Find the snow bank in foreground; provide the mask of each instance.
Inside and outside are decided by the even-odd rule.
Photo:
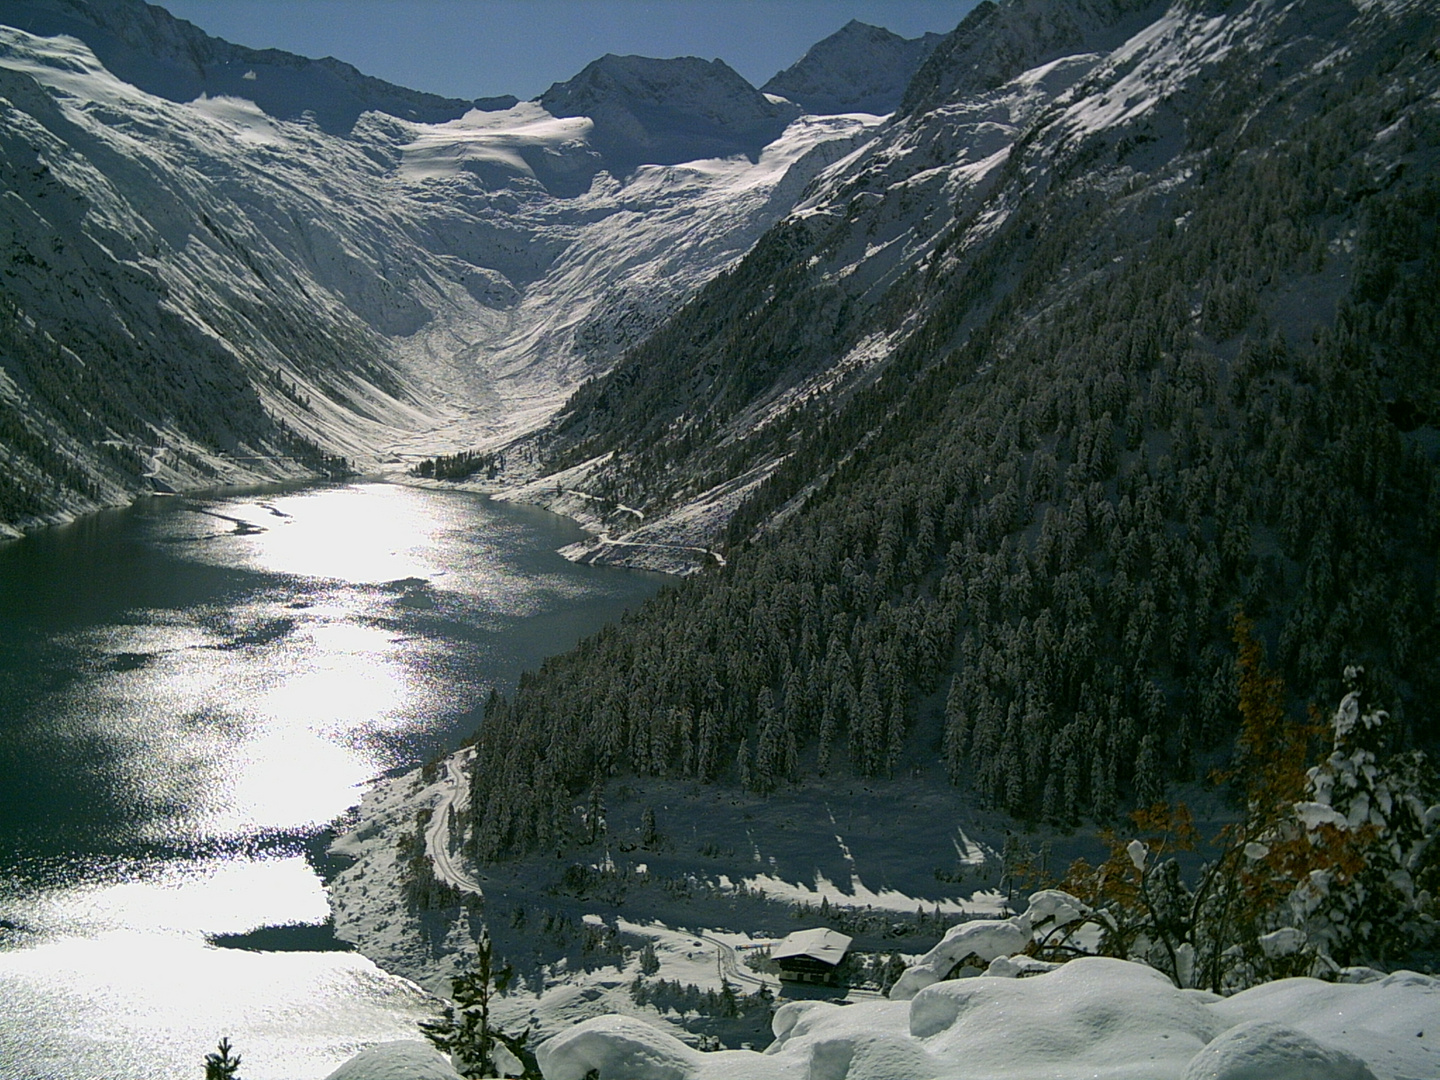
[[[1001,921],[972,920],[950,928],[940,943],[917,963],[906,970],[888,995],[894,1000],[909,1000],[922,989],[945,979],[948,974],[968,958],[973,957],[982,962],[979,970],[995,959],[1021,952],[1031,941],[1031,927],[1028,917],[1023,916]]]
[[[461,1080],[460,1074],[452,1067],[448,1059],[426,1043],[418,1041],[397,1041],[371,1046],[342,1065],[325,1080]]]
[[[1042,975],[1021,979],[979,977],[933,983],[906,1001],[864,1001],[844,1007],[819,1000],[783,1004],[774,1017],[775,1042],[763,1054],[746,1050],[699,1054],[673,1037],[633,1018],[607,1016],[585,1021],[537,1049],[546,1080],[582,1080],[591,1069],[603,1080],[1014,1080],[1102,1078],[1117,1080],[1431,1080],[1440,1074],[1440,980],[1404,972],[1362,985],[1336,985],[1309,979],[1291,979],[1264,985],[1226,999],[1200,991],[1175,989],[1163,975],[1143,965],[1107,958],[1082,958]]]

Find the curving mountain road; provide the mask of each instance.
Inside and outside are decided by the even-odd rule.
[[[764,986],[770,985],[768,981],[762,977],[742,971],[734,948],[720,939],[698,932],[695,936],[714,945],[717,949],[720,972],[723,979],[742,985],[749,985],[755,991]]]
[[[425,835],[426,851],[433,865],[435,877],[458,890],[484,897],[483,889],[477,880],[456,864],[449,847],[449,828],[452,815],[458,809],[463,809],[469,797],[469,790],[462,771],[462,763],[473,754],[473,749],[467,749],[447,758],[445,764],[448,787],[435,807]]]

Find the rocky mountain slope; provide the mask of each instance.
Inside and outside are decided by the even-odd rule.
[[[669,61],[670,111],[646,120],[654,137],[678,146],[739,99],[764,120],[743,133],[747,155],[646,165],[636,153],[610,154],[604,94],[551,113],[535,102],[488,110],[431,101],[341,72],[347,91],[333,83],[336,65],[271,55],[266,63],[133,0],[49,1],[11,11],[11,19],[91,38],[121,65],[141,56],[150,67],[128,69],[152,91],[122,79],[80,41],[0,27],[0,244],[0,528],[54,520],[145,492],[408,463],[416,457],[501,441],[543,423],[583,377],[598,372],[712,275],[736,260],[868,126],[857,118],[795,118],[730,73],[720,93],[706,64]],[[334,124],[316,111],[322,99],[356,114]],[[262,90],[281,69],[294,75],[275,99]],[[694,153],[736,150],[732,145],[695,145]],[[215,80],[242,67],[256,79]]]
[[[945,35],[930,33],[908,40],[885,29],[852,20],[835,33],[813,46],[799,61],[775,75],[761,87],[762,92],[782,96],[802,107],[807,112],[821,115],[854,112],[885,114],[895,111],[914,74]]]
[[[575,827],[566,811],[615,771],[778,790],[819,774],[960,781],[989,805],[1062,825],[1152,800],[1225,755],[1234,727],[1234,610],[1254,615],[1298,716],[1307,701],[1337,701],[1343,664],[1364,662],[1377,699],[1401,718],[1401,743],[1436,739],[1436,507],[1440,505],[1440,389],[1434,370],[1440,130],[1437,18],[1427,4],[1302,0],[1231,5],[1017,1],[977,8],[916,73],[897,117],[821,177],[800,206],[605,377],[584,386],[546,436],[551,470],[619,511],[592,557],[626,560],[649,538],[721,551],[728,564],[660,597],[622,627],[549,664],[486,719],[473,772],[473,851],[480,859],[563,842]]]

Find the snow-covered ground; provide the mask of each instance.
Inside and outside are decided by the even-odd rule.
[[[774,1042],[762,1053],[743,1049],[704,1054],[634,1017],[606,1016],[584,1022],[544,1044],[537,1052],[546,1080],[582,1080],[593,1068],[603,1080],[944,1080],[1430,1080],[1440,1075],[1440,981],[1405,971],[1354,986],[1297,978],[1255,988],[1227,999],[1192,990],[1177,990],[1154,969],[1125,961],[1090,957],[1031,978],[980,977],[935,983],[908,1001],[859,1002],[844,1006],[820,1000],[784,1003],[773,1018]]]
[[[1440,980],[1414,973],[1348,969],[1336,983],[1297,978],[1261,985],[1229,998],[1176,987],[1151,967],[1107,958],[1085,958],[1055,967],[1012,955],[1074,913],[1071,897],[1040,892],[1019,917],[958,922],[928,954],[908,957],[909,970],[886,998],[854,992],[845,997],[791,997],[774,977],[749,970],[738,956],[776,940],[738,932],[679,928],[656,921],[586,914],[580,922],[591,931],[620,934],[637,946],[611,964],[549,964],[538,982],[500,1001],[493,1015],[511,1033],[529,1026],[546,1080],[583,1080],[595,1069],[602,1080],[1188,1080],[1431,1080],[1440,1075]],[[640,944],[650,945],[655,963],[648,980],[670,980],[716,991],[727,983],[746,994],[765,986],[779,998],[762,1051],[744,1047],[706,1051],[666,1002],[637,1004],[630,990],[641,979]],[[420,1046],[391,1044],[372,1049],[334,1073],[334,1080],[377,1080],[403,1074],[449,1080],[443,1061]],[[366,860],[391,839],[374,828],[376,808],[415,788],[415,780],[405,780],[387,794],[379,788],[358,832],[336,846]],[[381,884],[373,875],[341,884],[347,906]],[[972,964],[970,977],[943,979],[962,959]],[[379,929],[404,934],[404,914],[399,922],[379,921]],[[425,792],[440,795],[444,780]]]
[[[706,1055],[630,1015],[597,1016],[551,1038],[537,1052],[547,1080],[581,1080],[596,1069],[600,1077],[682,1080],[899,1080],[1000,1080],[1123,1078],[1154,1080],[1420,1080],[1440,1075],[1440,980],[1405,970],[1388,975],[1366,968],[1346,969],[1337,983],[1299,977],[1261,985],[1227,998],[1199,990],[1177,989],[1164,975],[1146,966],[1113,958],[1085,957],[1057,966],[1015,954],[1056,926],[1083,918],[1083,906],[1064,893],[1041,891],[1019,917],[958,923],[938,946],[910,967],[884,1001],[797,1000],[781,1003],[772,1021],[774,1040],[761,1054],[745,1048]],[[944,977],[968,961],[959,978]]]
[[[740,995],[782,991],[776,975],[755,968],[746,959],[794,930],[841,917],[859,949],[914,959],[935,943],[946,921],[999,915],[1005,900],[994,888],[998,864],[998,829],[988,815],[977,829],[949,794],[909,796],[904,784],[839,791],[815,790],[763,799],[682,784],[639,800],[620,791],[606,800],[607,839],[556,861],[552,854],[486,867],[482,876],[468,867],[448,826],[448,807],[462,802],[454,767],[469,754],[463,749],[427,770],[375,782],[367,792],[350,829],[331,849],[353,861],[327,886],[337,934],[385,967],[441,994],[471,959],[482,919],[498,950],[521,975],[522,990],[502,1001],[496,1014],[511,1028],[533,1027],[536,1039],[554,1035],[598,1014],[619,1013],[662,1026],[693,1045],[712,1032],[727,1045],[768,1043],[768,1018],[755,1014],[729,1025],[686,1011],[673,994],[640,1004],[631,993],[637,978],[719,993],[728,982]],[[406,853],[414,850],[418,810],[432,810],[422,830],[438,878],[458,888],[464,910],[417,911],[407,903],[404,884]],[[641,825],[648,807],[661,838],[642,845]],[[642,973],[641,956],[649,945],[655,969]],[[967,884],[936,881],[937,866]],[[892,839],[914,820],[907,845]]]
[[[443,994],[448,975],[465,967],[481,920],[521,977],[520,989],[500,1000],[492,1015],[505,1031],[530,1030],[547,1080],[581,1080],[595,1069],[603,1080],[1081,1080],[1434,1080],[1440,1073],[1440,979],[1408,972],[1345,969],[1337,982],[1290,978],[1227,997],[1176,987],[1151,967],[1091,957],[1058,966],[1033,960],[1022,951],[1085,909],[1065,893],[1037,892],[1018,916],[994,883],[1001,821],[968,810],[953,794],[928,795],[905,783],[783,793],[764,799],[677,784],[608,797],[605,839],[558,862],[548,854],[486,868],[483,880],[471,879],[439,819],[457,800],[460,753],[433,768],[373,784],[351,831],[333,849],[356,860],[329,887],[338,933],[384,964]],[[886,997],[862,989],[828,995],[796,989],[746,961],[794,929],[838,924],[857,936],[855,951],[901,958],[907,970]],[[435,873],[463,889],[484,888],[483,907],[416,912],[404,902],[399,851],[423,807],[433,807],[427,838],[446,848]],[[777,1004],[725,1023],[688,1010],[675,986],[718,993],[728,985],[739,995],[773,994]],[[374,1052],[374,1062],[414,1058],[450,1078],[419,1046]],[[356,1063],[344,1080],[379,1078]],[[641,843],[645,821],[660,839]],[[1074,852],[1055,851],[1056,866]]]

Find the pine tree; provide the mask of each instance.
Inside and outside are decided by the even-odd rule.
[[[607,831],[606,810],[603,798],[603,781],[597,776],[592,782],[586,814],[586,820],[588,841],[593,844],[602,838]]]
[[[490,1007],[493,999],[506,993],[515,975],[509,963],[497,966],[490,937],[486,932],[478,942],[476,961],[471,969],[451,979],[453,1001],[444,1005],[440,1018],[419,1021],[422,1034],[438,1049],[450,1055],[457,1070],[468,1079],[498,1075],[494,1052],[501,1046],[522,1063],[524,1080],[541,1080],[541,1073],[533,1053],[527,1047],[529,1028],[519,1036],[511,1036],[490,1025]]]
[[[208,1054],[205,1060],[205,1080],[239,1080],[238,1071],[242,1058],[238,1053],[232,1057],[230,1052],[232,1048],[227,1037],[222,1037],[218,1044],[217,1052]]]

